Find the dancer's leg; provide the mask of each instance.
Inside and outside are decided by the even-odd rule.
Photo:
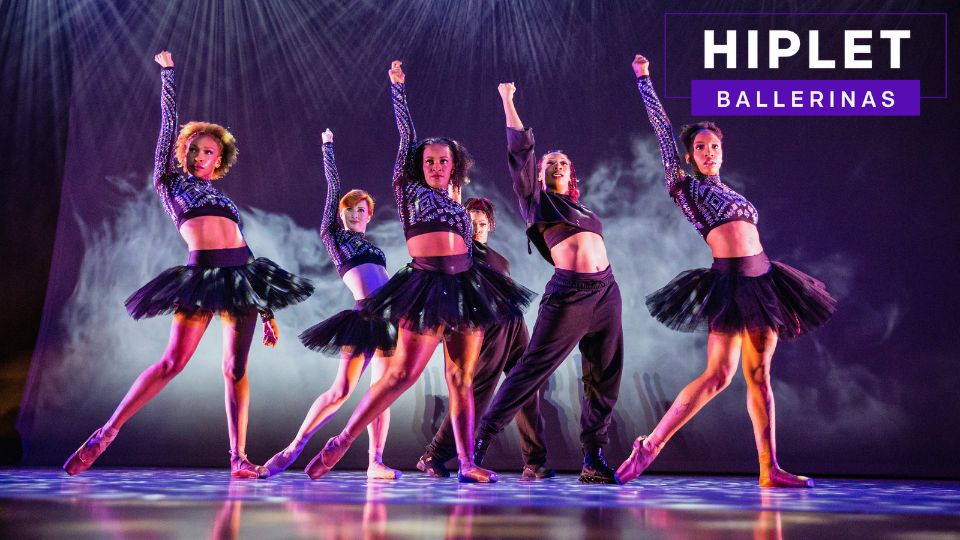
[[[442,327],[429,334],[419,334],[405,329],[401,323],[399,330],[397,348],[395,354],[387,360],[388,366],[384,374],[366,393],[341,433],[328,441],[323,450],[308,464],[306,471],[308,475],[315,479],[328,472],[345,453],[360,432],[388,407],[419,378],[442,336]]]
[[[174,315],[167,347],[161,359],[144,370],[133,383],[108,421],[89,438],[64,464],[64,469],[70,474],[77,474],[89,468],[115,437],[122,426],[137,412],[163,389],[185,367],[195,350],[212,317],[211,312],[201,312],[193,314],[178,313]]]
[[[813,487],[813,481],[806,477],[794,475],[779,468],[776,453],[775,406],[770,374],[770,367],[778,339],[777,333],[771,329],[743,333],[743,372],[747,385],[747,407],[753,426],[760,466],[760,487]]]
[[[225,384],[225,406],[227,417],[231,459],[232,476],[239,478],[254,478],[266,476],[266,470],[249,462],[246,457],[245,447],[249,413],[249,381],[247,377],[247,367],[251,342],[257,327],[257,315],[255,311],[247,314],[237,315],[221,314],[223,342],[223,361],[222,365]]]
[[[473,377],[483,337],[481,329],[473,331],[447,332],[444,337],[445,373],[450,401],[450,416],[457,448],[460,465],[458,477],[461,482],[496,482],[498,478],[497,474],[474,465],[474,423],[475,415],[473,393]]]
[[[351,348],[344,348],[341,352],[341,358],[338,369],[333,382],[330,387],[316,398],[307,413],[295,437],[288,446],[276,454],[265,464],[271,475],[277,474],[290,467],[296,460],[314,434],[329,421],[353,392],[368,361],[362,354],[353,355]]]
[[[742,338],[741,334],[726,334],[711,332],[708,337],[707,354],[707,366],[704,372],[682,390],[649,436],[639,438],[634,442],[632,455],[620,466],[617,472],[620,481],[625,483],[643,472],[652,462],[669,439],[707,403],[730,384],[734,376],[741,352]]]
[[[390,424],[390,411],[388,407],[367,426],[369,441],[369,461],[367,473],[368,478],[375,479],[397,479],[402,476],[402,472],[383,465],[382,456]],[[387,361],[378,350],[372,361],[371,372],[371,386],[381,379],[387,368]]]

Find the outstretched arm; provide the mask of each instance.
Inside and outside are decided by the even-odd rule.
[[[513,98],[516,91],[515,83],[511,82],[509,83],[500,83],[498,86],[498,91],[500,95],[504,111],[506,122],[506,126],[518,130],[523,130],[524,126],[515,107]]]
[[[322,133],[324,171],[327,184],[326,196],[321,225],[321,236],[328,251],[336,250],[336,246],[331,243],[335,241],[335,232],[342,227],[338,214],[338,209],[341,192],[340,178],[336,166],[333,143],[333,133],[328,129]],[[334,256],[332,251],[330,256]]]
[[[499,83],[498,88],[505,116],[507,131],[508,164],[515,191],[520,198],[525,201],[539,194],[540,188],[534,150],[534,140],[532,130],[524,127],[514,104],[514,97],[516,90],[515,83]]]
[[[677,148],[672,127],[665,111],[653,87],[649,74],[649,60],[638,53],[632,63],[637,80],[637,84],[643,99],[649,119],[653,127],[659,143],[665,174],[665,181],[668,192],[672,195],[678,188],[685,175],[681,165],[680,157]]]
[[[161,127],[155,152],[153,179],[155,189],[163,196],[162,189],[164,178],[175,173],[174,154],[174,146],[177,124],[176,97],[176,88],[174,74],[174,64],[171,53],[167,51],[162,51],[155,56],[155,61],[162,67],[161,74]]]
[[[396,60],[391,63],[391,67],[388,72],[391,83],[391,92],[393,108],[400,141],[394,171],[393,182],[395,190],[399,188],[399,183],[405,175],[405,170],[407,162],[410,157],[411,145],[416,138],[415,131],[405,92],[405,75],[402,69],[402,61]]]

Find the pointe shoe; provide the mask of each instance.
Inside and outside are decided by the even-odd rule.
[[[602,454],[602,450],[600,448],[585,452],[583,465],[579,479],[580,483],[611,484],[621,484],[616,473],[606,462]]]
[[[644,445],[647,436],[640,436],[634,441],[632,452],[628,458],[619,467],[616,474],[622,484],[626,483],[643,473],[649,466],[655,458],[658,453]]]
[[[768,472],[765,479],[762,474],[759,482],[760,487],[771,488],[810,488],[814,487],[814,480],[805,476],[795,475],[778,468],[774,468]]]
[[[369,464],[367,471],[367,479],[394,480],[401,478],[402,474],[402,471],[388,467],[381,462],[375,461]]]
[[[254,479],[265,478],[269,476],[268,470],[262,466],[254,464],[249,461],[245,453],[229,450],[231,467],[231,478],[244,479]]]
[[[458,471],[458,481],[461,483],[495,483],[500,479],[496,472],[482,468],[474,464],[465,467],[461,464]]]
[[[63,466],[64,471],[71,475],[75,475],[85,471],[91,467],[95,461],[105,450],[114,439],[118,433],[118,429],[112,429],[106,430],[101,427],[92,434],[68,459]]]
[[[315,480],[321,477],[330,471],[343,456],[349,448],[350,442],[346,441],[339,435],[328,440],[323,449],[308,464],[305,471],[310,478]]]
[[[288,447],[283,449],[268,460],[264,465],[268,472],[268,476],[272,476],[284,471],[292,465],[303,451],[304,446],[296,446],[292,448]]]
[[[430,454],[424,454],[418,461],[417,466],[416,464],[417,469],[427,474],[428,476],[438,478],[446,478],[450,477],[450,472],[445,465],[432,455]]]
[[[552,478],[556,476],[556,471],[547,467],[542,464],[525,464],[521,474],[521,480],[534,480],[539,479]]]

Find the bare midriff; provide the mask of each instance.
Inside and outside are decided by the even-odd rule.
[[[757,227],[752,223],[745,221],[731,221],[723,224],[715,228],[708,233],[706,240],[711,249],[713,257],[718,258],[745,257],[758,254],[763,251]]]
[[[609,265],[604,241],[602,237],[596,233],[584,231],[573,235],[565,239],[553,247],[550,251],[555,267],[564,270],[570,270],[580,273],[593,273],[605,270]]]
[[[444,256],[464,254],[469,251],[462,237],[454,232],[440,231],[423,233],[406,240],[410,257],[427,257]]]
[[[179,232],[187,244],[190,251],[233,248],[242,247],[246,245],[237,223],[227,218],[219,216],[199,216],[189,219],[180,225]]]
[[[384,285],[389,279],[386,269],[381,265],[373,263],[365,263],[352,268],[345,273],[342,278],[344,283],[352,293],[355,300],[362,300]]]

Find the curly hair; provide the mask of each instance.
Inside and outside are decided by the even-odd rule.
[[[684,147],[688,157],[692,155],[693,151],[693,142],[697,134],[701,131],[705,130],[713,132],[722,143],[723,137],[722,131],[713,121],[703,121],[692,124],[682,126],[679,135],[680,140]]]
[[[198,135],[207,135],[216,140],[221,151],[220,165],[214,170],[212,178],[217,179],[222,178],[236,162],[238,154],[235,137],[223,126],[213,123],[193,121],[183,125],[181,129],[175,144],[175,157],[186,172],[186,158],[190,144]]]
[[[410,180],[426,183],[423,173],[423,156],[426,145],[444,144],[450,149],[454,162],[454,169],[451,174],[451,186],[458,191],[464,184],[469,183],[468,172],[473,165],[474,161],[467,149],[456,140],[446,137],[429,137],[417,141],[413,149],[411,158],[408,162],[406,173]]]
[[[343,211],[346,208],[354,206],[363,200],[367,201],[369,213],[369,217],[373,217],[375,203],[373,198],[367,191],[359,189],[353,189],[347,193],[339,200],[338,213]]]
[[[488,198],[482,197],[475,197],[467,200],[464,204],[465,209],[469,212],[483,212],[487,217],[489,222],[490,232],[494,232],[496,228],[495,205]]]
[[[578,187],[578,182],[575,167],[572,161],[569,162],[570,172],[570,179],[568,195],[573,202],[578,202],[580,197],[580,191]],[[538,173],[541,184],[545,188],[546,185],[544,175],[545,158],[549,155],[554,154],[561,154],[566,155],[564,151],[559,149],[557,150],[550,150],[543,154],[538,162]]]

